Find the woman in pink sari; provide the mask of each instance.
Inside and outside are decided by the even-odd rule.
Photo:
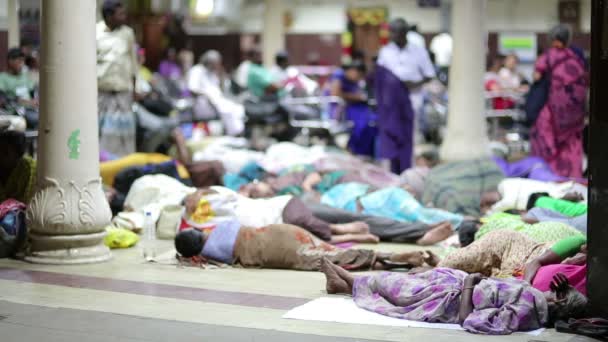
[[[575,51],[568,46],[572,33],[567,25],[559,25],[551,31],[552,47],[537,60],[534,77],[538,81],[544,74],[550,78],[550,88],[547,102],[541,111],[531,132],[532,154],[543,158],[550,166],[552,170],[560,176],[581,178],[582,174],[582,161],[583,157],[582,132],[584,127],[586,94],[587,90],[587,78],[584,61]]]

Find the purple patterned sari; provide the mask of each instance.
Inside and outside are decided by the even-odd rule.
[[[353,300],[361,308],[395,318],[433,323],[457,323],[462,289],[467,273],[447,268],[437,268],[426,272],[415,274],[385,272],[356,278],[353,287]],[[463,323],[463,328],[470,332],[496,335],[509,334],[516,331],[526,331],[541,328],[548,319],[547,303],[542,293],[524,282],[513,279],[483,279],[474,289],[472,298],[474,310]]]

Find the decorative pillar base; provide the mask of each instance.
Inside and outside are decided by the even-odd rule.
[[[94,246],[78,248],[71,248],[58,250],[46,251],[31,252],[23,259],[28,262],[42,264],[68,265],[79,264],[86,264],[104,262],[111,259],[112,255],[108,247],[102,244]]]
[[[28,238],[28,246],[25,260],[33,263],[52,264],[78,264],[108,261],[112,257],[109,248],[104,245],[103,240],[106,234],[104,227],[110,223],[111,212],[101,187],[101,179],[94,179],[87,182],[61,181],[46,177],[30,203],[26,216],[29,231]]]
[[[72,235],[40,235],[32,233],[29,236],[29,251],[25,258],[26,261],[44,264],[80,264],[102,262],[111,259],[111,253],[108,247],[103,244],[103,239],[106,233],[104,232],[98,232],[100,233]]]

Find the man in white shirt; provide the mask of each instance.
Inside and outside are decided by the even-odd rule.
[[[97,23],[96,29],[97,51],[97,76],[99,93],[98,99],[100,122],[100,148],[117,156],[124,156],[134,152],[136,148],[136,127],[135,116],[131,107],[133,102],[136,78],[138,71],[135,36],[134,31],[126,25],[127,14],[126,9],[120,0],[105,0],[102,6],[102,12],[103,20]]]
[[[194,109],[196,117],[208,118],[210,113],[204,113],[211,109],[216,110],[223,124],[226,134],[233,136],[241,134],[244,130],[244,123],[245,111],[243,105],[229,99],[224,95],[228,81],[223,73],[222,60],[220,53],[214,50],[210,50],[201,56],[200,62],[191,69],[187,78],[188,89],[193,95],[197,97]]]
[[[410,97],[415,114],[415,126],[421,127],[420,122],[423,120],[422,113],[424,101],[424,96],[422,90],[423,85],[435,77],[435,70],[427,51],[422,47],[415,45],[408,40],[408,34],[409,28],[406,21],[402,17],[391,21],[390,26],[391,42],[380,50],[378,58],[378,65],[382,66],[389,70],[402,81],[403,81],[410,91]],[[414,131],[417,137],[417,141],[421,141],[421,135],[415,127]]]

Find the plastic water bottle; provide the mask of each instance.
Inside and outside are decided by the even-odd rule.
[[[153,261],[156,256],[154,245],[156,238],[156,224],[151,212],[145,212],[144,224],[143,231],[143,256],[146,261]]]

